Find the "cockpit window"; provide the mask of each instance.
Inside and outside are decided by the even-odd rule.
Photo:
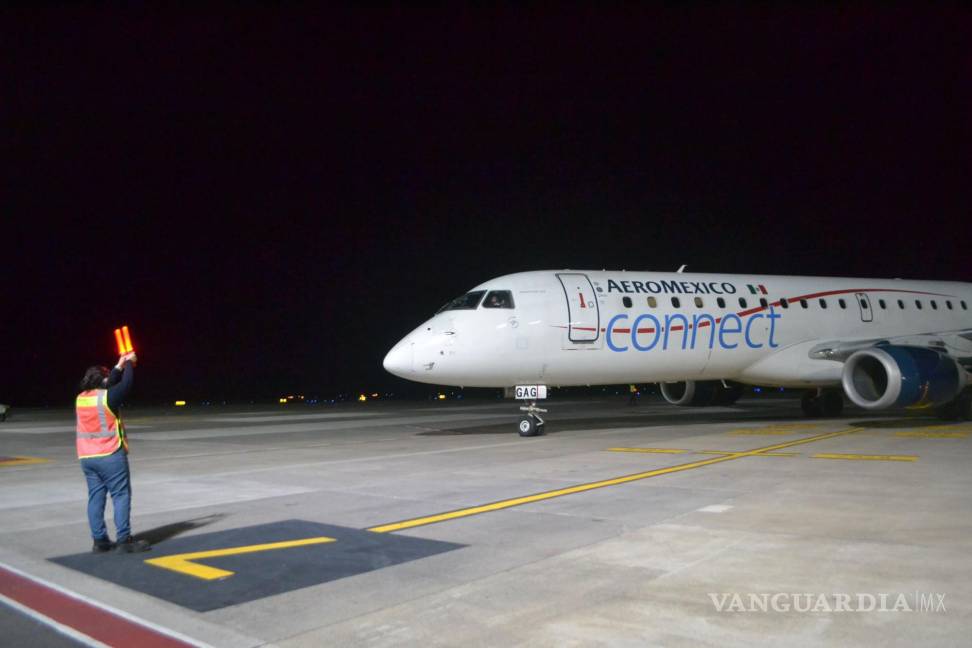
[[[452,300],[439,309],[437,313],[449,310],[475,310],[486,291],[472,291]]]
[[[499,308],[510,309],[514,308],[513,300],[511,291],[507,290],[495,290],[489,292],[483,303],[483,308]]]

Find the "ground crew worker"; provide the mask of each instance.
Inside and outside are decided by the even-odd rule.
[[[630,395],[628,403],[630,405],[637,405],[637,399],[639,396],[639,391],[637,385],[631,384],[629,386],[629,391]]]
[[[150,548],[147,542],[133,539],[130,530],[130,511],[131,489],[127,440],[119,409],[130,393],[137,359],[133,352],[121,356],[113,371],[101,366],[92,366],[85,372],[76,401],[77,432],[76,439],[77,451],[88,488],[88,518],[93,541],[93,553],[103,553],[113,549],[122,553],[142,552]],[[112,498],[117,543],[111,542],[104,520],[106,497],[109,492]]]

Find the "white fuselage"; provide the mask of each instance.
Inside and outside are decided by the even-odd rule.
[[[850,343],[972,329],[972,284],[954,282],[778,276],[566,270],[525,272],[503,276],[478,285],[461,309],[443,310],[402,339],[387,355],[383,366],[393,374],[417,382],[474,387],[507,387],[519,384],[543,384],[555,386],[729,379],[751,384],[786,386],[828,386],[840,383],[842,363],[810,357],[811,350],[829,342]],[[946,338],[941,344],[960,346],[945,350],[957,357],[972,357],[972,348]],[[511,294],[512,302],[496,308],[485,305],[494,292]]]

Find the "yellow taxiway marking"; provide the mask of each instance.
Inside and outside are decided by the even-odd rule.
[[[51,460],[41,458],[27,457],[2,457],[0,460],[0,467],[9,467],[36,464],[47,463]]]
[[[806,423],[792,423],[788,424],[778,424],[755,428],[739,428],[729,431],[728,434],[733,435],[783,435],[794,434],[818,427],[820,424]]]
[[[647,453],[672,454],[682,454],[686,453],[718,455],[731,455],[736,453],[731,451],[696,450],[667,448],[608,448],[607,451],[614,452]],[[785,457],[798,456],[800,453],[788,452],[779,453],[765,452],[752,454],[752,456],[776,456]]]
[[[752,456],[763,457],[761,456],[776,457],[790,457],[799,456],[800,453],[792,452],[760,452],[752,454]],[[736,454],[735,452],[725,451],[699,450],[701,451],[693,451],[697,454],[730,455]]]
[[[918,456],[910,455],[872,455],[850,454],[821,453],[812,455],[812,458],[819,459],[863,460],[884,461],[893,461],[914,462],[918,460]]]
[[[970,436],[970,432],[966,431],[903,431],[895,433],[895,436],[902,437],[938,438],[966,438]]]
[[[677,454],[690,452],[689,450],[681,449],[659,448],[632,448],[619,447],[615,448],[609,448],[608,451],[615,452],[646,453],[654,453]]]
[[[795,446],[847,435],[859,432],[861,428],[850,428],[845,430],[812,436],[745,451],[729,453],[725,455],[652,470],[614,478],[607,479],[500,501],[473,507],[376,526],[368,529],[373,532],[382,533],[394,532],[412,528],[514,507],[564,496],[632,482],[663,475],[685,471]]]
[[[179,573],[196,577],[205,580],[214,580],[232,576],[234,572],[198,564],[191,561],[227,556],[276,550],[297,547],[335,542],[335,538],[325,537],[316,537],[298,540],[278,542],[215,550],[203,551],[179,554],[144,560],[149,564]]]

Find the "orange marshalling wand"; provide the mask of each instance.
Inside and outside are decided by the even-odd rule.
[[[114,333],[119,355],[123,355],[127,353],[131,353],[133,350],[128,326],[127,325],[120,328],[115,328]]]

